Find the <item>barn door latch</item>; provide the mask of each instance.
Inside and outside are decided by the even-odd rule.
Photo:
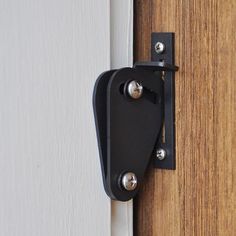
[[[136,62],[132,68],[123,68],[116,70],[106,71],[99,76],[94,87],[93,103],[96,127],[104,187],[108,196],[115,200],[126,201],[132,198],[136,195],[144,177],[145,172],[150,161],[153,160],[155,168],[168,169],[175,169],[175,146],[174,92],[175,90],[174,81],[175,71],[179,70],[174,64],[174,33],[152,33],[151,40],[151,61],[145,62]]]

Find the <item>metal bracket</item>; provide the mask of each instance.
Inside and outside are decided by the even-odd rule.
[[[136,62],[133,67],[139,67],[150,70],[157,71],[162,71],[162,78],[164,81],[164,115],[163,126],[161,135],[160,135],[153,153],[154,165],[155,168],[166,169],[176,169],[175,158],[175,72],[179,67],[175,66],[174,43],[174,33],[168,33],[152,33],[151,38],[151,62]]]
[[[154,153],[154,157],[157,157],[159,150],[165,150],[166,155],[164,159],[160,158],[154,158],[154,164],[156,168],[167,169],[176,169],[175,156],[175,72],[170,70],[166,70],[163,75],[164,83],[164,122],[162,132],[158,141],[156,149],[156,153]],[[151,61],[163,61],[168,64],[175,65],[174,44],[174,33],[152,33],[151,40]],[[158,54],[155,49],[155,45],[159,42],[163,43],[165,46],[165,50],[161,53]]]
[[[146,62],[136,62],[132,68],[122,68],[118,70],[113,70],[105,72],[99,76],[94,87],[93,104],[102,172],[104,187],[108,196],[115,200],[126,201],[132,198],[136,195],[144,177],[145,172],[150,160],[154,157],[155,161],[155,167],[165,169],[175,169],[175,148],[174,115],[174,73],[179,68],[174,65],[174,33],[152,33],[152,61]]]

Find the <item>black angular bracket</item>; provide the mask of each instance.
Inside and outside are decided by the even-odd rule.
[[[174,33],[152,33],[152,42],[151,61],[147,62],[136,62],[133,68],[125,68],[105,72],[98,77],[94,88],[93,103],[100,158],[101,163],[104,187],[108,196],[115,200],[126,201],[132,198],[136,195],[144,177],[145,172],[150,160],[154,159],[155,167],[165,169],[175,169],[175,136],[174,113],[174,77],[175,71],[179,68],[174,65]]]

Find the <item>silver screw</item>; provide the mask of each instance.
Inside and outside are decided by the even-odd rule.
[[[166,157],[166,151],[163,149],[158,149],[156,152],[156,157],[160,160],[164,160]]]
[[[165,45],[161,42],[157,42],[154,47],[155,47],[155,50],[157,54],[159,54],[163,53],[165,49]]]
[[[143,92],[143,88],[142,84],[134,80],[135,81],[131,81],[128,85],[127,90],[128,90],[128,94],[129,94],[131,98],[135,99],[139,99],[142,96]]]
[[[137,185],[137,179],[136,175],[132,172],[129,172],[125,173],[122,177],[122,181],[121,179],[122,185],[127,191],[132,191],[136,189]]]

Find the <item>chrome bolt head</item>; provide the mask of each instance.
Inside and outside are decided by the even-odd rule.
[[[154,47],[155,47],[155,50],[157,54],[159,54],[163,53],[165,49],[165,45],[161,42],[157,42]]]
[[[122,185],[123,186],[125,190],[130,191],[132,191],[136,189],[137,185],[137,179],[136,175],[132,172],[129,172],[125,173],[122,177],[121,181]]]
[[[156,156],[158,159],[159,160],[164,160],[166,157],[166,151],[163,149],[158,149],[156,152]]]
[[[134,80],[130,82],[129,83],[127,87],[127,90],[130,97],[134,99],[138,99],[142,96],[143,92],[143,87],[141,83]]]

